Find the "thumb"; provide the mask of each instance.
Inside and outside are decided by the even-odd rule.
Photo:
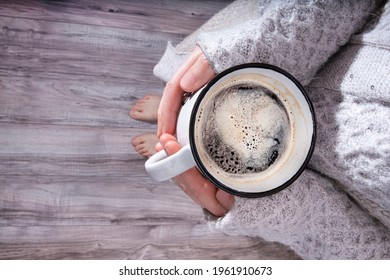
[[[181,148],[181,147],[177,141],[171,140],[165,144],[164,148],[167,154],[170,155],[177,153]]]
[[[201,53],[193,65],[189,68],[180,81],[180,87],[185,91],[189,92],[193,92],[198,90],[215,76],[215,74],[203,53]]]
[[[180,144],[177,141],[175,137],[169,134],[163,134],[160,138],[160,143],[163,149],[165,149],[166,153],[169,155],[171,155],[179,151],[181,148]]]

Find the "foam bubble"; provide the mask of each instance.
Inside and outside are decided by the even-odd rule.
[[[289,122],[288,115],[283,105],[276,95],[266,88],[253,84],[241,84],[221,90],[212,101],[208,108],[204,113],[203,119],[206,120],[203,125],[204,127],[203,141],[205,149],[216,164],[226,172],[236,174],[260,172],[265,170],[276,161],[278,157],[283,151],[286,139],[289,129]]]

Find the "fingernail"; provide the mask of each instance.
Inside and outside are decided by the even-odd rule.
[[[168,141],[164,148],[166,152],[168,155],[172,155],[176,153],[180,150],[180,146],[179,148],[178,145],[175,141]]]
[[[158,152],[164,149],[163,148],[163,147],[161,143],[159,141],[155,146],[155,150]]]

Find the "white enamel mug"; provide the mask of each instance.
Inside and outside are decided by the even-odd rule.
[[[314,110],[310,100],[301,84],[291,75],[285,71],[272,65],[257,63],[249,63],[240,65],[230,68],[219,74],[204,87],[195,93],[187,96],[179,114],[176,129],[176,137],[183,148],[174,155],[168,156],[164,150],[157,153],[146,161],[145,168],[150,177],[156,181],[164,181],[181,174],[194,166],[209,180],[217,187],[234,195],[246,197],[258,197],[272,194],[285,188],[298,178],[305,168],[314,150],[316,135],[316,126]],[[275,93],[288,111],[289,123],[291,131],[291,136],[288,143],[288,147],[278,159],[264,171],[258,173],[238,174],[231,174],[217,167],[213,160],[207,153],[202,142],[204,132],[198,121],[202,118],[202,111],[223,86],[249,82],[258,84]]]

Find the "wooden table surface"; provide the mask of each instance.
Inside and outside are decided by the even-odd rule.
[[[131,106],[146,93],[163,91],[162,83],[152,75],[153,68],[163,53],[169,40],[176,44],[230,2],[213,0],[203,1],[136,1],[70,0],[66,1],[0,1],[0,259],[286,259],[297,258],[292,252],[279,244],[268,243],[255,238],[226,236],[208,229],[201,210],[180,190],[169,182],[157,183],[148,178],[144,170],[144,159],[136,153],[131,145],[131,138],[136,135],[155,131],[156,126],[133,120],[127,115]]]

